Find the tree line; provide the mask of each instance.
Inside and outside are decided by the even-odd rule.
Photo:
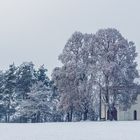
[[[112,120],[113,118],[111,111],[118,105],[124,110],[130,108],[135,102],[139,93],[139,85],[135,81],[139,76],[137,68],[136,58],[137,56],[135,44],[131,41],[129,41],[122,36],[118,30],[110,28],[106,29],[101,29],[94,34],[84,34],[80,32],[76,32],[70,37],[65,46],[62,53],[60,54],[59,59],[63,66],[54,68],[51,79],[49,79],[46,73],[47,71],[43,65],[38,69],[36,70],[32,62],[25,62],[19,66],[15,66],[14,64],[10,65],[8,70],[0,72],[0,122],[19,122],[23,123],[32,122],[46,122],[69,121],[93,120],[92,121],[101,119],[101,104],[105,104],[108,108],[109,115],[107,119]]]
[[[37,70],[35,70],[34,65],[32,62],[24,62],[24,63],[17,67],[13,64],[9,66],[9,69],[4,72],[0,71],[0,118],[1,122],[39,122],[52,121],[52,118],[53,110],[55,110],[56,95],[55,94],[55,88],[50,80],[46,75],[47,69],[45,69],[43,65]]]

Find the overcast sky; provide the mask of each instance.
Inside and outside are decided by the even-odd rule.
[[[95,33],[98,29],[112,27],[118,29],[126,39],[134,41],[137,47],[137,51],[140,52],[140,0],[0,0],[0,69],[4,69],[8,68],[9,64],[15,62],[16,66],[20,64],[24,61],[32,61],[37,67],[43,63],[48,69],[50,74],[54,67],[59,66],[60,64],[57,59],[63,48],[68,39],[74,31],[80,31],[84,33]],[[140,60],[139,56],[137,60]]]

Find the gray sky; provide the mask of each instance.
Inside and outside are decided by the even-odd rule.
[[[133,40],[137,46],[137,50],[140,54],[140,16],[139,17],[140,9],[140,0],[1,0],[0,3],[0,69],[4,69],[8,68],[9,64],[15,62],[16,66],[20,64],[24,61],[32,61],[37,67],[43,63],[48,69],[50,74],[53,68],[60,65],[57,59],[63,48],[68,39],[74,31],[80,31],[84,33],[95,33],[98,29],[111,27],[116,28],[121,32],[123,36],[129,40]],[[139,56],[137,60],[140,60],[140,56]]]

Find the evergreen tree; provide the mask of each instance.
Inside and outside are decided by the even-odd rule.
[[[4,119],[6,112],[3,99],[4,95],[3,93],[4,91],[4,74],[1,70],[0,72],[0,122],[3,122],[4,120]]]
[[[27,99],[28,99],[28,92],[29,94],[31,90],[30,90],[32,86],[37,80],[35,76],[35,72],[34,65],[32,62],[25,62],[21,64],[18,68],[16,73],[17,75],[16,93],[16,98],[18,106],[16,109],[17,112],[15,116],[17,115],[20,104]],[[18,115],[19,116],[14,118],[18,119],[16,118],[20,119],[15,121],[22,122],[27,122],[27,118],[26,118],[23,116],[18,117],[20,116]]]
[[[52,90],[43,83],[44,82],[39,81],[34,84],[30,90],[30,91],[31,92],[27,93],[28,97],[27,99],[22,101],[19,106],[18,113],[20,116],[24,116],[24,118],[30,122],[41,122],[52,121],[53,115],[53,108],[54,106],[52,100]]]
[[[16,102],[15,103],[15,98],[16,94],[15,96],[16,79],[17,78],[16,75],[16,68],[14,64],[10,65],[8,70],[5,72],[4,79],[4,86],[3,95],[3,99],[2,99],[4,103],[5,113],[5,122],[10,122],[10,117],[14,114],[15,110]]]
[[[30,92],[30,89],[35,82],[36,80],[35,73],[34,64],[31,62],[26,62],[22,63],[18,68],[17,73],[18,77],[17,82],[16,88],[17,86],[16,90],[18,94],[18,98],[22,100],[24,100],[28,97],[27,94],[28,93]]]
[[[40,66],[40,67],[37,72],[37,81],[41,81],[42,82],[47,86],[49,86],[49,79],[46,74],[47,70],[47,69],[44,68],[44,65]]]

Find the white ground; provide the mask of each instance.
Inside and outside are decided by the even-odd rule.
[[[82,122],[80,123],[55,123],[35,124],[0,124],[0,140],[140,140],[140,122]]]

